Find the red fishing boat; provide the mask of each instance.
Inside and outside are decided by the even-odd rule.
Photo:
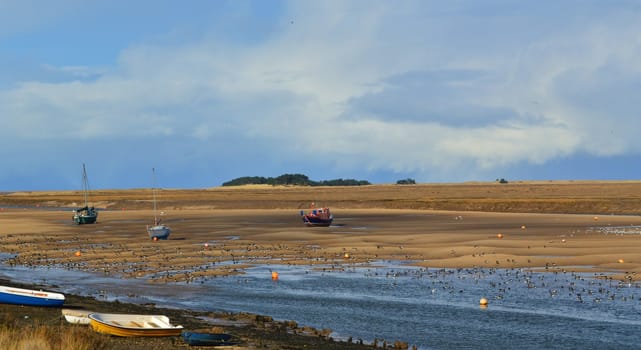
[[[310,226],[330,226],[333,220],[333,214],[331,214],[330,209],[326,207],[316,208],[314,203],[312,203],[310,211],[306,213],[302,210],[301,210],[300,214],[305,225]]]

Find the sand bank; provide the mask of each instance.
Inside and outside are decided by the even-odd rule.
[[[8,263],[30,266],[54,265],[130,278],[145,278],[151,283],[191,280],[244,272],[242,267],[257,264],[348,264],[389,260],[402,260],[414,265],[426,267],[449,267],[528,268],[546,270],[613,272],[618,278],[639,279],[641,268],[638,252],[641,247],[641,217],[611,215],[533,214],[379,209],[334,209],[335,221],[329,228],[304,227],[296,210],[231,210],[197,209],[165,210],[163,218],[173,231],[168,241],[150,241],[144,228],[153,214],[147,210],[102,210],[97,224],[77,226],[72,224],[70,211],[65,210],[5,209],[0,212],[0,243],[3,252],[16,254]]]

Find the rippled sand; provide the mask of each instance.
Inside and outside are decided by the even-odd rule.
[[[404,260],[415,265],[430,267],[527,267],[539,270],[552,270],[614,272],[617,278],[639,280],[641,261],[638,254],[641,248],[641,217],[609,215],[529,214],[381,209],[334,209],[334,226],[309,228],[303,225],[297,210],[174,209],[164,211],[163,221],[173,229],[168,241],[151,241],[144,229],[154,215],[148,210],[101,210],[97,224],[77,226],[72,224],[71,212],[67,210],[3,209],[0,213],[0,244],[2,251],[15,254],[8,262],[23,265],[60,265],[70,269],[92,271],[128,278],[145,278],[151,283],[174,281],[192,281],[213,276],[242,273],[244,267],[254,264],[289,264],[332,263],[337,265],[384,260]]]

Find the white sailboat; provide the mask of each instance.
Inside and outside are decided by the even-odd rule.
[[[156,169],[152,168],[153,182],[152,192],[153,198],[153,202],[154,220],[153,225],[147,225],[147,231],[151,239],[156,240],[166,240],[171,233],[171,229],[167,226],[161,223],[161,219],[157,215],[157,190],[155,186],[155,170]]]

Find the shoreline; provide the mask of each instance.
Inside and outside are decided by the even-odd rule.
[[[14,327],[35,326],[49,326],[59,328],[53,331],[63,332],[67,329],[90,327],[86,325],[76,325],[67,323],[61,313],[62,308],[80,308],[99,312],[120,313],[161,314],[168,316],[173,323],[182,325],[186,331],[216,329],[232,335],[236,345],[221,347],[225,349],[249,349],[272,348],[307,349],[359,350],[373,347],[371,345],[351,343],[330,338],[328,330],[318,330],[310,327],[298,326],[294,321],[277,321],[268,316],[248,313],[236,313],[220,311],[209,312],[170,308],[164,308],[151,304],[140,304],[115,301],[100,301],[93,297],[65,293],[65,304],[61,307],[40,307],[5,304],[0,304],[0,321]],[[183,348],[188,349],[198,349],[184,343],[180,337],[126,337],[104,336],[104,341],[108,343],[107,349],[129,349],[133,347],[142,350],[159,350]],[[0,278],[0,284],[22,288],[33,288],[40,289],[38,285],[23,284]],[[48,291],[52,288],[42,288]]]

